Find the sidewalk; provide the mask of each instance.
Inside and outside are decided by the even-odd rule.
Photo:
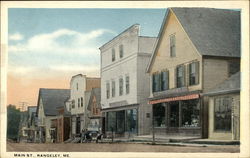
[[[160,145],[164,145],[183,146],[201,146],[220,145],[240,145],[240,143],[239,141],[231,140],[216,140],[206,139],[202,139],[198,137],[179,136],[170,136],[156,135],[155,138],[155,144]],[[122,142],[129,143],[133,143],[152,144],[153,142],[152,135],[143,135],[141,136],[136,136],[132,138],[115,138],[114,137],[113,142],[117,143]],[[101,142],[106,143],[110,143],[113,141],[110,139],[105,139]]]

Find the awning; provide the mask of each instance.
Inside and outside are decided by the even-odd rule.
[[[199,98],[199,94],[193,94],[189,95],[181,96],[176,97],[166,98],[154,100],[149,101],[148,103],[150,104],[154,104],[166,102],[176,101],[183,100],[188,100],[195,99]]]

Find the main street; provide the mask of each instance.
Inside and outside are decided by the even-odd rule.
[[[168,145],[153,145],[149,144],[127,143],[97,143],[99,144],[93,143],[81,143],[83,144],[69,143],[66,144],[62,143],[58,143],[54,144],[50,143],[41,144],[35,143],[12,143],[8,142],[7,145],[7,151],[10,152],[37,152],[41,151],[60,152],[166,152],[189,153],[199,153],[203,152],[207,153],[211,152],[220,153],[220,152],[227,153],[236,153],[240,151],[239,145],[203,145],[205,146],[199,145],[186,146]]]

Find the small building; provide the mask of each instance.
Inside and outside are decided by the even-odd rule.
[[[205,96],[209,97],[209,132],[208,137],[209,139],[224,140],[240,140],[240,72],[238,72],[230,77],[230,78],[221,83],[204,95]]]
[[[58,111],[57,110],[58,107],[64,107],[66,101],[69,99],[70,95],[70,90],[68,89],[51,89],[41,88],[39,89],[38,102],[37,109],[36,113],[38,117],[39,138],[39,142],[51,142],[56,138],[52,138],[57,134],[56,129],[57,121],[56,123]]]
[[[90,93],[92,88],[100,88],[100,78],[88,77],[85,75],[79,74],[72,77],[70,83],[70,99],[69,99],[67,104],[69,103],[70,107],[69,107],[71,115],[71,138],[78,137],[80,136],[80,133],[82,129],[86,129],[89,121],[89,119],[87,115],[87,106],[89,102]]]
[[[103,123],[102,125],[103,119],[101,111],[101,101],[100,103],[101,97],[101,89],[99,88],[93,88],[91,91],[91,93],[87,109],[88,109],[89,113],[88,112],[88,116],[90,120],[90,121],[88,125],[88,130],[93,131],[105,132],[105,130],[102,130]],[[104,126],[103,128],[105,128]]]
[[[148,134],[150,133],[152,125],[152,111],[151,107],[147,102],[147,98],[149,95],[149,82],[150,78],[148,74],[145,73],[147,65],[150,59],[157,38],[154,37],[140,36],[140,24],[135,24],[130,27],[99,48],[101,55],[101,98],[102,112],[105,117],[105,131],[111,134],[111,131],[115,132],[116,136],[124,136]]]
[[[208,106],[208,100],[202,97],[202,93],[208,92],[215,86],[221,83],[240,70],[240,11],[222,9],[204,8],[169,8],[163,21],[161,29],[158,36],[159,39],[149,64],[147,70],[151,77],[149,102],[153,107],[154,124],[156,134],[199,137],[206,138],[208,137]]]
[[[29,106],[28,109],[28,121],[27,126],[29,131],[28,132],[28,141],[31,142],[36,142],[36,141],[37,135],[36,137],[37,131],[37,121],[36,123],[37,119],[36,112],[37,106]]]

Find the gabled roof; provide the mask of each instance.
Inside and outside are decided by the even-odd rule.
[[[224,9],[202,8],[172,8],[168,9],[162,24],[162,26],[158,36],[159,40],[147,70],[148,73],[158,50],[159,44],[163,35],[163,32],[166,27],[166,22],[168,19],[169,12],[173,12],[176,17],[180,23],[190,39],[200,54],[204,56],[230,57],[240,57],[240,11],[230,10]]]
[[[100,104],[101,100],[101,88],[93,88],[91,92],[91,94],[89,100],[87,109],[90,110],[91,110],[92,100],[93,102],[93,97],[95,96],[98,109],[99,108],[101,108]]]
[[[44,111],[45,116],[53,116],[57,115],[57,107],[64,106],[65,102],[70,96],[70,90],[68,89],[50,89],[40,88],[39,93],[38,101],[38,105],[39,107],[39,102],[41,98],[42,100]],[[39,109],[39,108],[40,107],[36,108]]]
[[[224,81],[223,82],[212,89],[207,93],[203,94],[206,95],[210,96],[212,95],[227,94],[227,93],[240,92],[240,81],[241,77],[240,76],[240,72],[238,72],[236,73],[226,80]]]

